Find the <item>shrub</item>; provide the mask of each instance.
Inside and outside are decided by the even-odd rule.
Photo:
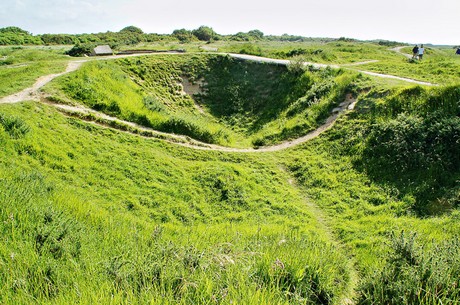
[[[87,43],[85,44],[78,44],[73,47],[73,48],[66,52],[66,54],[75,57],[77,57],[91,54],[92,50],[97,46],[94,44]]]
[[[417,206],[413,207],[419,212],[426,213],[425,209],[430,202],[443,196],[444,188],[454,183],[456,175],[456,169],[460,168],[460,117],[445,117],[437,111],[426,118],[404,114],[400,114],[396,119],[377,124],[371,127],[364,151],[363,162],[368,173],[377,180],[390,182],[399,185],[403,190],[414,193],[417,198]],[[418,181],[416,189],[410,185]]]
[[[0,125],[2,125],[5,130],[10,136],[11,137],[15,139],[18,139],[24,136],[30,131],[30,127],[21,119],[13,116],[10,116],[3,114],[0,113]]]

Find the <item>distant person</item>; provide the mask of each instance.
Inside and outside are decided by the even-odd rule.
[[[420,48],[418,50],[418,59],[421,60],[423,59],[424,52],[425,50],[423,44],[422,44]]]
[[[415,45],[412,50],[413,54],[413,55],[412,59],[416,59],[418,55],[418,51],[419,51],[418,45]]]
[[[459,55],[460,55],[460,47],[458,48],[457,49],[456,54]]]

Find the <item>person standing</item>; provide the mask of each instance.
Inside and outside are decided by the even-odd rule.
[[[423,59],[424,51],[425,51],[424,48],[423,43],[420,48],[418,50],[418,59],[421,60]]]
[[[459,55],[460,55],[460,47],[458,48],[457,49],[456,54]]]
[[[418,45],[415,45],[413,49],[412,48],[413,55],[412,59],[416,59],[418,55],[418,49],[419,51]]]

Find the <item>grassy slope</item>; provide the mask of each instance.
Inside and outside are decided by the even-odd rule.
[[[247,147],[251,145],[268,145],[303,135],[315,128],[327,117],[333,107],[343,100],[345,92],[357,75],[340,71],[291,71],[281,66],[237,61],[223,56],[197,55],[167,55],[123,59],[115,61],[97,62],[88,63],[78,71],[61,79],[52,90],[55,100],[70,98],[97,110],[159,130],[187,135],[198,140],[232,146]],[[181,91],[181,80],[185,77],[192,81],[203,80],[204,94],[196,98],[202,109],[196,107],[192,98]]]
[[[62,72],[65,68],[66,65],[64,60],[67,58],[62,55],[62,51],[58,50],[46,50],[35,48],[31,49],[27,48],[2,47],[4,48],[0,48],[0,57],[6,57],[5,59],[0,61],[0,82],[2,85],[0,88],[0,97],[6,96],[10,94],[15,93],[33,85],[38,77],[44,75]]]
[[[458,158],[460,127],[458,115],[460,91],[458,87],[451,87],[427,89],[412,87],[381,93],[376,89],[360,99],[355,111],[342,119],[324,136],[281,156],[289,170],[305,188],[307,193],[330,217],[330,223],[338,237],[345,243],[357,260],[362,276],[359,292],[361,304],[434,304],[458,302],[458,289],[460,269],[458,238],[459,194],[458,181],[459,177]],[[373,139],[375,129],[387,132],[390,137]],[[376,141],[379,151],[368,152],[371,143],[369,139]],[[413,128],[412,133],[397,137],[399,132],[409,132]],[[418,125],[412,124],[408,119],[419,122]]]
[[[370,71],[404,77],[425,81],[442,84],[456,83],[460,82],[460,56],[456,56],[453,49],[427,48],[423,62],[411,62],[400,54],[390,50],[390,47],[370,43],[337,41],[334,42],[321,43],[313,42],[293,42],[277,43],[273,42],[235,43],[218,43],[210,45],[217,47],[223,52],[246,53],[263,56],[289,59],[299,56],[306,61],[312,62],[338,64],[345,64],[375,60],[379,60],[379,62],[356,66],[349,69]],[[406,47],[401,50],[407,54],[412,54],[412,47]]]
[[[0,270],[5,275],[0,281],[2,303],[29,303],[34,299],[40,302],[60,303],[77,302],[86,304],[97,303],[157,300],[161,303],[187,303],[216,299],[241,303],[276,303],[327,300],[336,302],[347,284],[349,274],[341,250],[335,248],[327,234],[320,230],[315,217],[306,209],[303,195],[287,183],[287,178],[270,156],[245,156],[191,151],[135,136],[123,134],[64,117],[46,106],[24,103],[17,105],[2,105],[2,114],[19,118],[31,127],[31,132],[17,139],[13,138],[4,130],[0,131],[1,150],[0,155],[1,188],[6,191],[0,194],[2,243],[0,249]]]
[[[255,42],[247,43],[243,42],[237,43],[216,43],[215,46],[219,48],[219,51],[226,52],[240,53],[241,51],[245,52],[268,57],[285,58],[291,58],[297,56],[302,56],[306,61],[322,63],[345,64],[379,59],[383,60],[395,57],[394,53],[389,51],[387,47],[369,43],[363,43],[339,41],[322,43],[314,42]]]

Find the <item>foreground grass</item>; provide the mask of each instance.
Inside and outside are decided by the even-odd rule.
[[[306,208],[302,194],[287,183],[288,178],[270,158],[214,153],[196,152],[141,138],[115,132],[63,117],[54,110],[42,105],[25,103],[18,105],[2,105],[2,115],[17,118],[17,126],[27,124],[31,129],[16,133],[4,126],[0,133],[1,193],[0,197],[2,242],[0,247],[1,301],[5,304],[29,303],[35,301],[42,303],[135,303],[182,304],[215,302],[272,304],[277,303],[321,303],[338,304],[348,282],[349,272],[344,256]]]
[[[216,303],[231,304],[342,304],[351,287],[356,287],[356,301],[361,304],[457,304],[460,285],[458,187],[458,86],[429,89],[418,87],[398,88],[392,83],[382,87],[358,77],[327,71],[334,83],[350,84],[354,92],[367,91],[359,97],[355,112],[341,118],[331,130],[313,141],[287,151],[270,154],[236,154],[194,151],[154,140],[126,134],[63,116],[50,107],[33,103],[0,106],[0,229],[2,236],[0,247],[0,302],[8,304],[49,303],[142,303],[165,304]],[[91,63],[83,77],[74,79],[85,96],[102,110],[123,112],[127,109],[142,115],[146,105],[137,83],[127,81],[126,71],[139,68],[139,75],[148,75],[141,70],[150,66],[129,60],[118,65]],[[169,76],[164,80],[150,75],[141,89],[152,94],[171,92],[168,114],[196,111],[190,100],[180,98]],[[151,75],[170,76],[170,63],[153,65],[149,69],[167,68],[167,73],[156,72]],[[294,115],[302,112],[297,103],[309,101],[300,99],[288,107]],[[150,99],[147,104],[162,112],[161,105]],[[360,278],[357,284],[354,269],[358,269]],[[312,78],[312,83],[321,83],[322,78]],[[99,69],[109,73],[106,79]]]

